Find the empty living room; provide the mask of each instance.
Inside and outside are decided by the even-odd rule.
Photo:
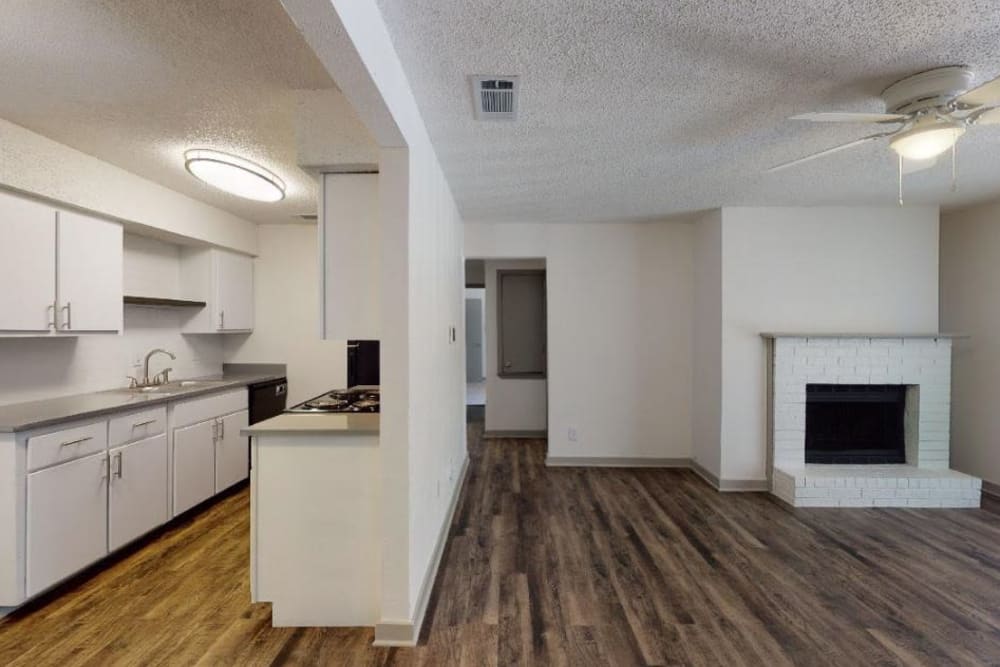
[[[18,0],[0,5],[0,543],[0,665],[855,666],[1000,665],[1000,234],[1000,5],[993,1],[593,0],[222,0],[218,2]]]

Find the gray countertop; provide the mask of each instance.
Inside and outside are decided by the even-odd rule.
[[[376,413],[284,413],[242,429],[241,436],[290,436],[341,433],[378,433],[380,426],[380,415]]]
[[[53,398],[0,406],[0,432],[8,433],[27,430],[82,419],[101,416],[136,409],[141,409],[211,393],[284,377],[281,367],[275,365],[246,367],[227,365],[222,375],[195,379],[196,385],[182,385],[192,380],[178,381],[163,385],[163,391],[145,392],[139,390],[117,389]]]

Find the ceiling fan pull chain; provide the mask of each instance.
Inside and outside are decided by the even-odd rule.
[[[957,151],[957,142],[951,146],[952,167],[951,192],[957,192],[957,159],[956,155]]]
[[[902,155],[898,155],[898,202],[899,206],[903,206],[903,159]]]

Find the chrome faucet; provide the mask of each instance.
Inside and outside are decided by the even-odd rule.
[[[152,382],[149,377],[149,365],[151,357],[157,354],[164,354],[168,356],[173,360],[177,360],[174,354],[164,349],[157,348],[152,350],[145,356],[142,386],[149,386],[153,384],[161,384],[154,379]],[[164,383],[168,381],[168,372],[173,369],[168,368],[157,375],[163,375],[163,381]]]

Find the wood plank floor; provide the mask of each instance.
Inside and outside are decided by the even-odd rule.
[[[535,664],[542,665],[967,665],[1000,664],[1000,516],[976,510],[787,510],[762,494],[717,494],[688,471],[545,469],[542,441],[481,440],[475,426],[470,430],[471,471],[456,515],[419,648],[375,649],[368,629],[271,629],[268,606],[248,603],[248,496],[245,490],[227,497],[193,519],[172,528],[117,561],[71,583],[49,599],[0,622],[0,665],[268,665],[371,665],[394,664],[451,665]]]

